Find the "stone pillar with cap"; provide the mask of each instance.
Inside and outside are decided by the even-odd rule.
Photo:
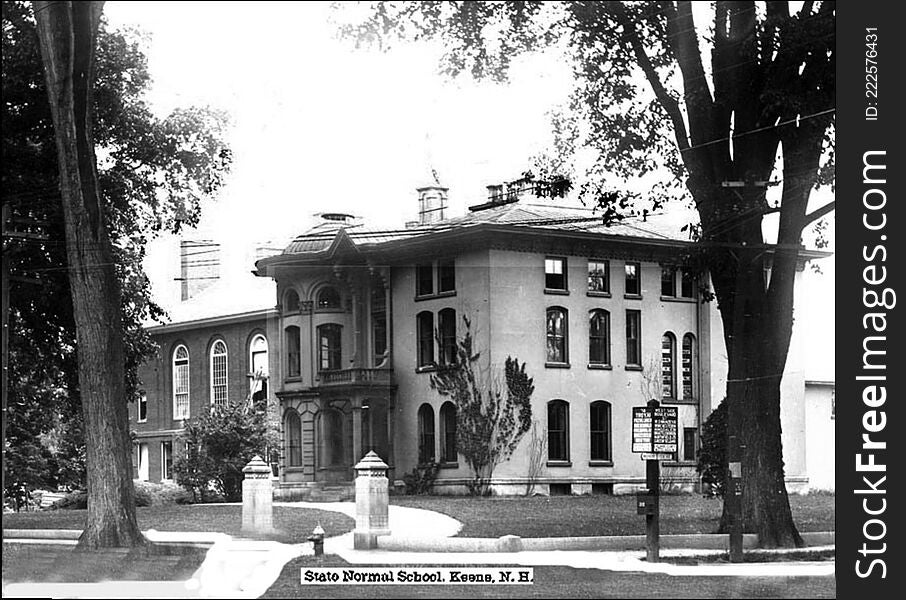
[[[257,455],[243,468],[244,478],[242,489],[242,519],[241,530],[243,534],[267,534],[273,532],[273,494],[271,476],[271,467]]]
[[[373,549],[377,547],[377,537],[390,534],[388,513],[389,505],[389,484],[387,476],[388,466],[374,451],[369,451],[355,467],[356,473],[356,526],[354,532],[354,549]]]

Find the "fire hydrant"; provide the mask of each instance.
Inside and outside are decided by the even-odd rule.
[[[322,556],[324,552],[324,529],[318,524],[307,539],[312,543],[314,554],[314,556]]]

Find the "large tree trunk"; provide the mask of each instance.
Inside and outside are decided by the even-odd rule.
[[[85,423],[88,489],[88,515],[85,529],[79,541],[80,547],[90,549],[102,547],[132,547],[146,544],[137,524],[132,479],[131,442],[128,429],[120,291],[98,189],[92,129],[95,47],[103,2],[35,2],[35,14],[57,144],[71,292],[75,317],[80,389]]]

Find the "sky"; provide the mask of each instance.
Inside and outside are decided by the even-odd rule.
[[[138,27],[148,35],[146,50],[153,82],[147,101],[161,118],[177,107],[210,106],[231,114],[229,142],[235,156],[232,171],[217,197],[204,205],[197,238],[214,238],[222,243],[224,265],[246,275],[252,267],[247,249],[259,242],[281,247],[313,223],[314,212],[351,212],[373,227],[398,227],[417,216],[415,187],[428,181],[433,168],[450,191],[449,214],[457,216],[486,196],[485,186],[518,177],[551,139],[548,111],[566,101],[572,80],[567,64],[550,55],[515,61],[508,86],[464,78],[452,81],[437,74],[438,48],[428,45],[401,45],[389,52],[356,50],[351,42],[335,38],[328,2],[126,2],[113,0],[105,3],[104,12],[112,27]],[[822,275],[810,273],[801,293],[817,300],[806,313],[806,334],[815,346],[830,349],[807,359],[807,377],[833,379],[833,258],[822,260]],[[172,238],[150,243],[146,268],[159,301],[170,306],[178,287],[174,281],[179,258]]]

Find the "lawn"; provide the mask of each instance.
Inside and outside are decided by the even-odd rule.
[[[458,535],[465,537],[497,537],[505,535],[518,535],[524,537],[560,537],[645,534],[645,517],[636,514],[635,499],[633,495],[621,496],[598,495],[594,496],[514,497],[489,497],[393,496],[390,504],[431,510],[449,515],[463,523],[463,528]],[[661,495],[660,534],[714,533],[718,526],[722,508],[722,501],[694,495]],[[790,496],[794,518],[800,531],[835,531],[835,499],[833,495]]]
[[[334,555],[320,558],[302,557],[290,561],[274,584],[261,598],[462,598],[466,599],[485,598],[773,598],[834,598],[836,594],[835,577],[702,577],[690,576],[676,577],[660,574],[621,572],[563,567],[535,567],[532,585],[363,585],[303,585],[300,581],[301,567],[343,567],[349,564]],[[494,564],[494,569],[507,567]],[[476,563],[462,566],[481,566]],[[429,565],[418,565],[423,569]]]
[[[195,531],[218,532],[239,536],[241,525],[241,505],[168,505],[136,508],[139,525],[142,530],[153,529],[164,531]],[[305,542],[316,525],[320,524],[328,537],[339,535],[354,529],[354,519],[339,513],[300,507],[274,507],[274,523],[277,533],[269,538],[286,543]],[[4,514],[2,519],[3,529],[83,529],[87,510],[57,510]]]
[[[94,582],[110,580],[173,581],[188,579],[198,568],[206,556],[206,549],[196,548],[177,548],[154,545],[150,551],[105,550],[94,552],[76,552],[72,546],[3,543],[2,578],[4,583],[33,581],[48,582]]]

